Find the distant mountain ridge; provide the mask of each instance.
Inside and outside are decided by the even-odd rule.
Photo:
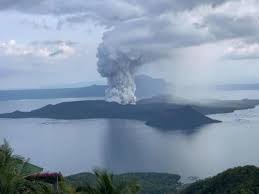
[[[0,91],[0,100],[13,100],[34,99],[40,99],[61,98],[72,98],[93,97],[104,97],[105,93],[106,86],[102,85],[93,85],[91,86],[79,88],[71,88],[51,89],[38,89],[18,90],[12,90]]]
[[[69,88],[47,89],[38,89],[16,90],[10,90],[0,91],[0,100],[13,100],[34,99],[39,99],[62,98],[73,98],[96,97],[105,97],[105,91],[107,87],[106,85],[91,85],[91,86],[75,88]],[[135,79],[137,89],[136,91],[136,95],[138,98],[149,97],[161,94],[166,93],[168,88],[170,84],[166,83],[163,79],[155,79],[151,77],[144,75],[138,75]]]
[[[257,99],[252,99],[232,100],[212,100],[205,102],[200,102],[188,100],[180,97],[176,97],[171,95],[157,95],[159,96],[155,96],[148,98],[142,99],[137,102],[137,104],[148,104],[165,103],[183,105],[189,105],[196,110],[201,113],[206,115],[210,114],[214,114],[227,113],[233,112],[236,110],[252,109],[259,105],[259,100]]]
[[[230,84],[220,85],[216,86],[217,89],[222,90],[259,90],[259,83],[256,83],[252,84]]]

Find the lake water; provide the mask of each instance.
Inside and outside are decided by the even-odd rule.
[[[184,181],[190,176],[196,176],[202,178],[214,175],[228,168],[236,166],[250,164],[259,166],[259,155],[258,151],[259,141],[259,107],[254,109],[244,110],[226,114],[210,115],[212,118],[222,120],[223,122],[204,126],[190,133],[186,133],[178,131],[163,131],[147,126],[143,122],[124,120],[110,120],[106,119],[78,120],[69,121],[63,120],[39,119],[0,119],[0,141],[6,138],[12,146],[17,154],[30,158],[32,162],[42,167],[47,171],[60,171],[66,175],[82,172],[89,171],[96,167],[101,167],[110,169],[117,173],[126,172],[142,172],[147,171],[176,173],[182,176]],[[4,101],[0,102],[0,112],[10,112],[16,110],[29,110],[41,107],[50,103],[54,104],[63,101],[79,100],[77,99],[56,99],[52,100],[38,100]],[[254,96],[243,96],[244,97],[259,98],[259,96]]]

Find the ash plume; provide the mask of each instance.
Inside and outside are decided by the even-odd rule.
[[[103,40],[101,44],[99,45],[97,54],[98,62],[97,61],[98,71],[101,76],[107,78],[108,87],[106,91],[106,100],[112,102],[116,102],[122,104],[136,104],[136,97],[135,95],[136,87],[134,79],[134,76],[139,67],[150,62],[151,61],[155,61],[163,57],[167,56],[167,52],[168,50],[164,45],[160,46],[155,44],[154,37],[146,36],[143,37],[142,33],[138,32],[139,29],[143,30],[146,28],[150,28],[150,22],[145,19],[140,19],[136,20],[128,21],[117,25],[111,30],[104,33]],[[126,31],[129,31],[128,35]]]
[[[215,38],[212,30],[208,27],[206,22],[210,15],[208,11],[204,15],[200,15],[200,9],[210,10],[216,12],[217,7],[224,3],[224,0],[217,0],[217,2],[209,0],[204,0],[206,7],[199,7],[200,3],[194,3],[190,5],[188,0],[179,1],[165,0],[163,4],[159,1],[154,1],[150,4],[146,4],[146,1],[135,1],[131,4],[132,1],[125,1],[135,8],[127,14],[123,13],[115,13],[116,17],[109,18],[107,23],[106,16],[103,21],[107,28],[103,36],[102,42],[99,46],[97,55],[98,61],[98,71],[103,77],[107,78],[108,86],[106,93],[106,101],[114,101],[123,104],[134,104],[136,100],[135,94],[136,86],[134,82],[134,75],[140,65],[152,65],[157,67],[165,61],[169,64],[170,60],[172,60],[179,50],[179,48],[189,47],[209,42]],[[179,10],[185,10],[183,13]],[[118,14],[122,17],[117,17]]]
[[[104,45],[106,44],[101,44],[98,49],[98,55],[97,53],[98,61],[98,71],[102,76],[107,78],[108,87],[106,91],[106,100],[112,102],[116,102],[122,104],[136,104],[136,99],[135,95],[136,87],[134,80],[134,75],[137,69],[142,63],[141,56],[137,53],[131,50],[114,48]]]

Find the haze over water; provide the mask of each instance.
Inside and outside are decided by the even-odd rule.
[[[191,132],[186,133],[179,131],[164,131],[146,126],[143,122],[126,120],[110,120],[106,119],[76,120],[70,121],[62,120],[40,119],[0,119],[0,134],[1,142],[4,137],[10,142],[16,153],[31,158],[31,162],[43,167],[47,171],[60,171],[66,175],[89,171],[96,167],[102,167],[110,169],[116,173],[129,172],[137,172],[150,171],[175,173],[181,175],[185,179],[190,176],[197,176],[202,178],[214,175],[228,168],[241,165],[249,165],[247,164],[259,165],[258,143],[259,135],[259,106],[258,108],[239,111],[227,114],[210,115],[212,118],[221,120],[224,122],[204,126]],[[0,102],[1,106],[1,112],[10,112],[18,109],[27,111],[33,109],[38,108],[50,103],[54,104],[63,101],[79,100],[77,99],[56,99],[52,100],[38,100],[4,101]],[[259,99],[259,95],[257,91],[245,92],[230,92],[231,96],[236,99],[249,98]]]

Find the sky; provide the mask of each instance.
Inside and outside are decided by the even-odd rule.
[[[61,87],[81,83],[105,82],[105,79],[98,73],[98,49],[102,44],[120,50],[133,50],[144,57],[143,63],[137,68],[136,73],[160,77],[179,85],[237,83],[259,83],[259,0],[136,0],[96,0],[92,1],[80,0],[0,0],[0,90],[7,89],[38,88]]]

